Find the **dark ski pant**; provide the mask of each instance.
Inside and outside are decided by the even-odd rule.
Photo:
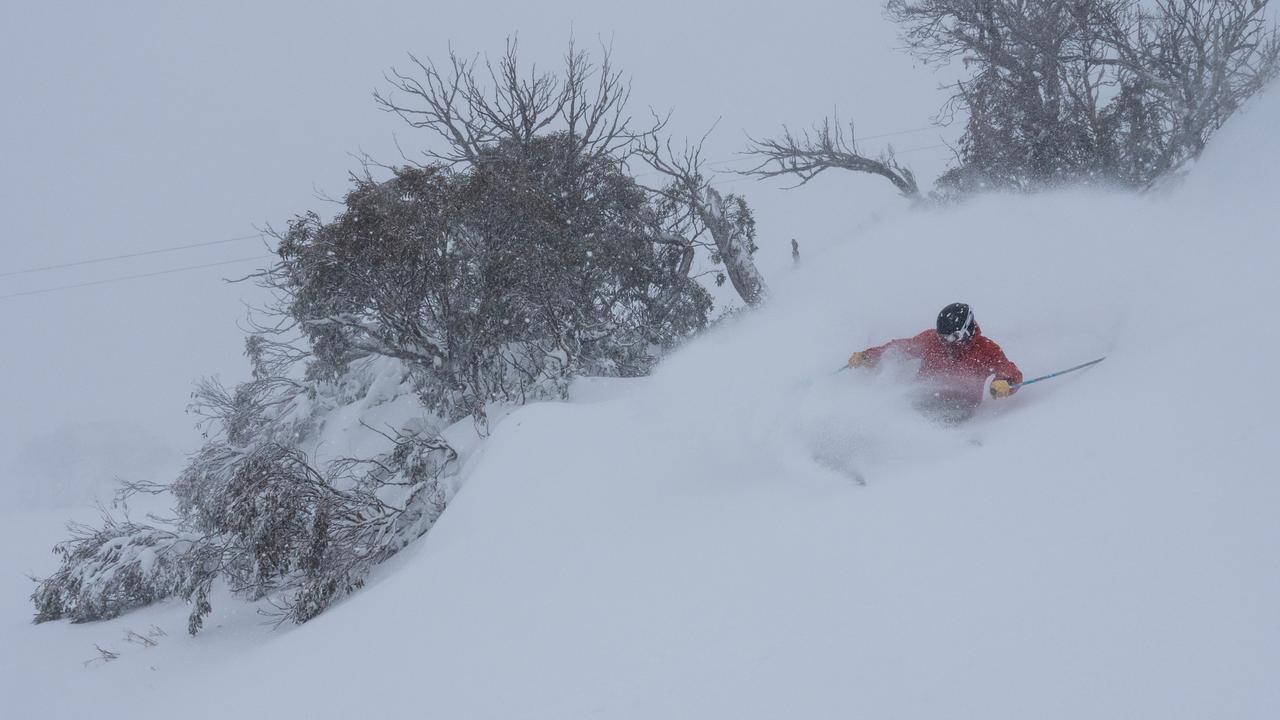
[[[935,421],[947,425],[959,424],[971,418],[978,408],[979,402],[975,402],[971,395],[957,391],[932,389],[923,392],[913,400],[913,406],[918,412]]]

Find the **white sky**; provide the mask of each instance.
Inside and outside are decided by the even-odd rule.
[[[328,210],[315,194],[341,195],[359,150],[394,163],[393,133],[409,151],[433,140],[377,109],[369,98],[389,66],[406,65],[405,53],[441,58],[450,43],[461,52],[501,52],[505,36],[518,31],[524,58],[549,66],[557,62],[571,32],[587,47],[600,35],[613,40],[616,64],[633,75],[633,111],[674,108],[676,133],[697,136],[721,118],[706,153],[714,161],[729,159],[745,145],[745,134],[769,135],[783,123],[802,126],[837,108],[864,136],[926,127],[940,104],[939,76],[897,49],[896,29],[881,16],[880,0],[832,2],[636,3],[222,2],[201,5],[169,2],[7,2],[0,6],[0,144],[0,251],[0,295],[263,255],[263,246],[244,242],[48,272],[1,276],[28,268],[240,236],[308,209]],[[254,297],[252,287],[220,283],[220,278],[252,270],[251,263],[1,300],[6,340],[0,367],[0,470],[33,439],[81,423],[124,423],[188,450],[199,441],[184,410],[194,378],[211,374],[232,381],[242,376],[242,301]],[[763,270],[781,271],[789,260],[788,239],[798,237],[805,249],[847,234],[876,211],[901,204],[886,181],[850,175],[825,177],[798,191],[727,176],[724,190],[744,192],[757,211]],[[950,151],[932,146],[959,134],[956,126],[888,137],[926,183],[943,169]]]

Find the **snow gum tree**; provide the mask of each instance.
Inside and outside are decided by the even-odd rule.
[[[756,248],[754,222],[744,197],[720,193],[707,178],[698,149],[676,156],[663,136],[666,120],[656,116],[642,127],[626,112],[630,88],[612,62],[610,49],[604,48],[598,64],[571,43],[559,74],[522,71],[515,42],[511,41],[497,64],[464,59],[452,53],[443,66],[411,56],[415,73],[391,72],[391,91],[375,95],[379,104],[414,127],[428,130],[437,137],[437,146],[423,151],[429,161],[453,168],[475,168],[486,161],[485,152],[500,146],[506,155],[548,133],[560,134],[572,157],[605,159],[625,170],[634,159],[647,163],[670,182],[662,188],[644,188],[657,215],[646,222],[663,230],[649,238],[683,260],[676,266],[687,274],[698,251],[706,253],[748,306],[757,305],[765,296],[765,283],[752,258]]]
[[[1033,190],[1068,183],[1104,183],[1143,190],[1198,157],[1209,137],[1280,69],[1280,36],[1267,15],[1269,0],[887,0],[886,15],[900,25],[906,49],[928,64],[945,65],[958,61],[966,75],[949,86],[951,95],[936,119],[942,124],[963,117],[964,131],[956,151],[958,163],[940,178],[933,199],[954,199],[988,189]],[[907,199],[923,200],[911,171],[898,163],[891,147],[875,155],[865,153],[837,119],[824,119],[808,131],[795,132],[784,126],[780,138],[752,139],[749,151],[760,163],[747,173],[763,178],[790,175],[806,183],[827,169],[843,169],[884,177]]]
[[[662,210],[609,156],[581,154],[572,137],[560,131],[519,142],[507,139],[479,150],[475,164],[456,170],[442,164],[397,169],[389,181],[358,180],[346,199],[346,209],[327,225],[313,215],[297,219],[282,236],[279,264],[270,272],[271,284],[293,299],[289,313],[304,326],[325,372],[338,372],[352,357],[373,354],[398,358],[414,368],[424,405],[446,418],[483,417],[485,403],[563,396],[570,378],[579,374],[633,376],[647,373],[661,348],[669,347],[704,326],[711,306],[707,291],[690,278],[679,249],[665,242]]]
[[[943,179],[943,186],[961,192],[985,187],[1030,188],[1067,181],[1104,181],[1142,188],[1199,155],[1210,133],[1275,74],[1280,50],[1274,25],[1266,20],[1266,0],[889,0],[886,13],[901,25],[908,49],[927,62],[961,61],[972,73],[952,86],[953,94],[943,116],[959,110],[968,116],[960,147],[961,164]]]
[[[687,146],[680,153],[674,150],[670,141],[662,144],[655,135],[639,139],[637,154],[666,181],[663,186],[649,190],[660,200],[664,231],[657,241],[670,245],[680,253],[682,272],[687,273],[699,248],[706,249],[715,263],[724,265],[725,271],[717,274],[716,283],[723,284],[726,278],[749,307],[759,305],[767,296],[767,284],[750,258],[757,249],[754,215],[743,197],[735,194],[722,195],[708,180],[703,169],[702,146]]]

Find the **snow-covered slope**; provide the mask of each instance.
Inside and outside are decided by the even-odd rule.
[[[305,626],[263,632],[245,612],[226,611],[196,640],[179,636],[181,608],[157,607],[99,625],[22,627],[6,616],[4,693],[25,715],[72,717],[108,707],[137,716],[608,718],[704,717],[1045,718],[1271,718],[1280,716],[1280,490],[1271,445],[1277,422],[1275,189],[1280,178],[1280,94],[1272,93],[1227,127],[1184,186],[1160,198],[1068,192],[1029,198],[994,197],[879,224],[770,281],[774,301],[689,345],[644,381],[583,384],[578,403],[530,405],[505,419],[463,470],[466,484],[427,538],[389,562],[367,588]],[[899,379],[910,369],[834,374],[850,351],[928,327],[939,307],[956,300],[971,302],[984,329],[1032,376],[1108,354],[1098,367],[1024,389],[960,428],[937,428],[910,411]],[[171,631],[156,648],[123,645],[120,660],[82,669],[94,642],[155,623]]]

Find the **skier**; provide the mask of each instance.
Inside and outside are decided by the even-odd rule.
[[[897,339],[883,345],[853,353],[848,362],[848,368],[875,367],[887,352],[922,360],[917,375],[925,391],[916,404],[916,408],[948,422],[959,422],[971,416],[982,400],[982,390],[987,378],[995,375],[989,391],[993,398],[1006,398],[1014,393],[1024,377],[1017,366],[1006,357],[999,345],[982,334],[970,307],[964,303],[951,303],[939,313],[935,330],[926,330],[911,338]]]

